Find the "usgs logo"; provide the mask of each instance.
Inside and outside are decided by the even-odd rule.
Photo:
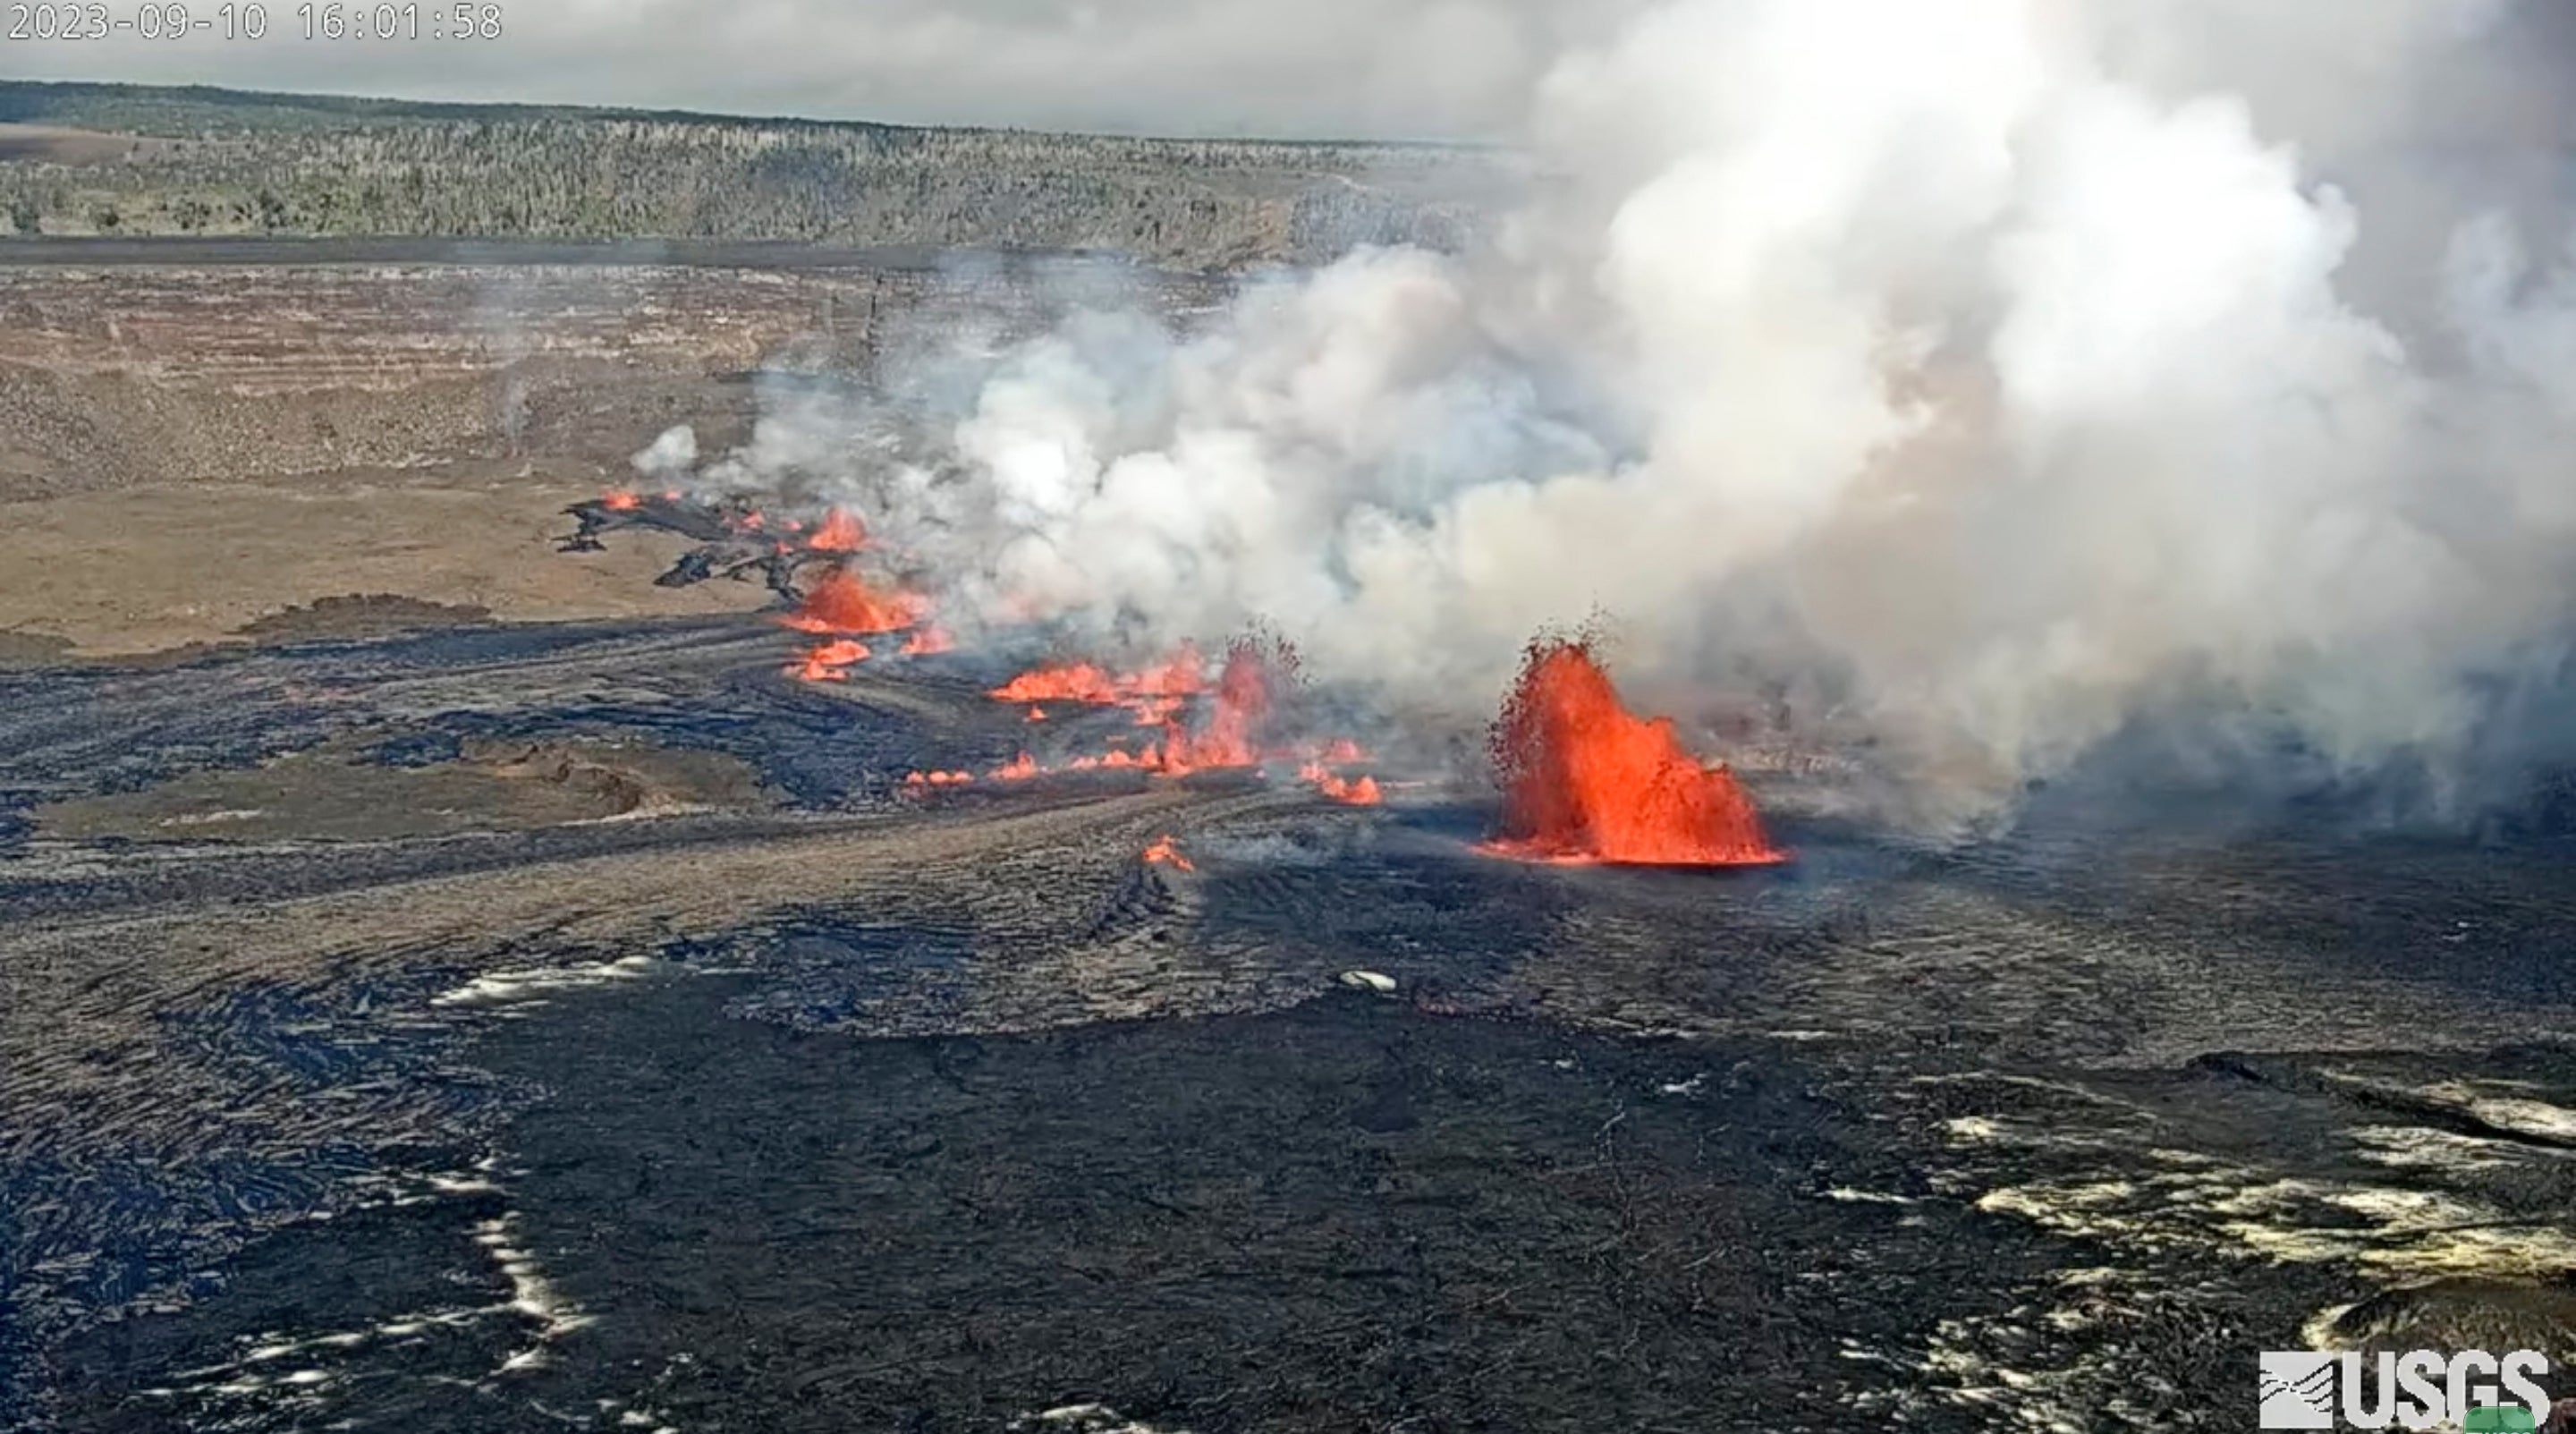
[[[2472,1434],[2519,1434],[2536,1429],[2548,1406],[2548,1396],[2533,1380],[2548,1373],[2548,1360],[2538,1352],[2523,1349],[2498,1357],[2483,1351],[2463,1351],[2451,1356],[2422,1350],[2377,1355],[2374,1380],[2365,1380],[2363,1355],[2305,1351],[2260,1353],[2259,1427],[2268,1430],[2323,1430],[2337,1428],[2336,1414],[2355,1428],[2421,1430],[2448,1423]]]

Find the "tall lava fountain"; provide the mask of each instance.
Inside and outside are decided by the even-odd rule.
[[[1501,833],[1488,846],[1499,853],[1548,860],[1698,866],[1760,865],[1784,859],[1765,836],[1750,799],[1726,768],[1704,764],[1681,748],[1668,718],[1639,718],[1626,708],[1588,646],[1568,639],[1534,643],[1491,735],[1491,752],[1504,798]]]

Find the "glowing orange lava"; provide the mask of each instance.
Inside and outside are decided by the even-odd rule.
[[[864,634],[888,632],[910,627],[921,620],[927,604],[914,594],[877,592],[849,570],[841,569],[827,574],[803,599],[796,612],[780,620],[792,629],[821,634]]]
[[[1545,860],[1705,866],[1768,864],[1786,859],[1767,839],[1749,797],[1722,765],[1705,766],[1678,744],[1669,718],[1641,719],[1628,711],[1586,645],[1577,641],[1535,642],[1491,735],[1490,749],[1505,798],[1501,831],[1484,849],[1517,857]]]
[[[1025,723],[1049,722],[1048,703],[1124,706],[1136,714],[1138,725],[1156,729],[1159,740],[1132,751],[1116,744],[1102,754],[1074,755],[1043,766],[1025,754],[991,776],[1016,779],[1048,772],[1131,770],[1173,777],[1208,768],[1249,769],[1274,759],[1307,760],[1302,776],[1331,799],[1359,806],[1380,803],[1383,792],[1372,775],[1349,776],[1329,769],[1368,760],[1363,748],[1346,738],[1287,746],[1265,745],[1263,730],[1273,718],[1277,694],[1297,677],[1295,650],[1276,639],[1255,635],[1232,642],[1212,689],[1197,649],[1184,645],[1168,659],[1120,674],[1088,660],[1064,659],[1043,663],[987,691],[992,698],[1021,704]],[[1203,696],[1206,704],[1192,717],[1193,698]]]
[[[610,490],[604,494],[601,500],[602,506],[613,511],[629,511],[638,507],[641,501],[635,493],[625,490]]]
[[[932,655],[951,651],[955,643],[944,630],[934,624],[921,627],[908,635],[900,650],[903,655],[912,656]]]
[[[1023,703],[1070,701],[1094,705],[1126,704],[1137,712],[1139,725],[1158,724],[1176,712],[1183,699],[1204,689],[1203,662],[1195,648],[1185,645],[1164,661],[1131,672],[1114,675],[1091,661],[1063,661],[1041,664],[988,691],[995,700]]]
[[[1179,698],[1202,691],[1205,686],[1203,661],[1196,647],[1185,643],[1162,663],[1148,666],[1120,678],[1118,682],[1122,695],[1143,698]]]
[[[784,669],[787,674],[808,681],[847,681],[849,667],[870,657],[870,648],[854,639],[836,639],[814,645]]]
[[[1174,838],[1166,832],[1144,848],[1141,854],[1143,860],[1149,863],[1169,864],[1182,871],[1195,871],[1194,864],[1177,849]]]
[[[856,552],[868,544],[868,535],[864,526],[857,517],[846,510],[835,507],[805,540],[808,549],[831,552]]]
[[[989,775],[998,780],[1024,780],[1039,775],[1042,770],[1030,754],[1024,751],[1009,762],[993,770]]]
[[[1016,702],[1059,700],[1101,704],[1116,702],[1119,696],[1115,683],[1106,672],[1089,662],[1049,663],[1021,673],[987,693],[993,699]]]
[[[1345,778],[1331,771],[1322,764],[1310,762],[1301,769],[1299,778],[1316,787],[1319,792],[1330,800],[1350,805],[1379,805],[1383,799],[1382,793],[1373,776],[1364,774],[1354,778]]]
[[[1186,733],[1176,718],[1165,719],[1162,752],[1163,769],[1176,775],[1198,768],[1241,767],[1258,764],[1261,756],[1255,744],[1258,728],[1270,712],[1273,665],[1285,665],[1283,654],[1254,639],[1240,639],[1231,645],[1214,694],[1214,704],[1205,729],[1195,734]]]

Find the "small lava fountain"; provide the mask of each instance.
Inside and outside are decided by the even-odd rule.
[[[781,619],[784,625],[809,633],[863,635],[891,632],[909,628],[922,620],[928,605],[916,595],[900,592],[879,592],[847,569],[835,569],[814,586],[794,613]]]
[[[834,507],[804,541],[809,549],[826,552],[856,552],[867,546],[869,540],[865,527],[855,515],[842,508]]]
[[[1628,711],[1586,644],[1572,639],[1534,642],[1490,737],[1490,749],[1505,800],[1500,830],[1482,849],[1519,858],[1562,862],[1710,866],[1771,864],[1787,859],[1766,837],[1749,797],[1723,764],[1704,764],[1679,746],[1669,718],[1641,718]]]

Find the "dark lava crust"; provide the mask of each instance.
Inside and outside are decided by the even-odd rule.
[[[1475,855],[1472,793],[1338,809],[1291,785],[1075,777],[908,798],[905,770],[996,765],[1035,737],[970,657],[866,665],[843,687],[779,679],[784,635],[750,623],[456,629],[213,655],[162,667],[0,673],[0,1210],[0,1429],[1188,1430],[2241,1429],[2252,1422],[2254,1352],[2323,1341],[2533,1344],[2576,1362],[2576,1063],[2569,1046],[2567,853],[2260,834],[2117,836],[2064,824],[1964,850],[1792,824],[1793,867],[1728,874],[1530,868]],[[440,802],[484,801],[465,765],[521,751],[716,754],[760,783],[574,821],[456,811],[331,842],[291,835],[333,761],[435,773]],[[154,803],[206,769],[261,818]],[[122,837],[59,822],[114,795]],[[1169,833],[1193,870],[1139,858]]]

